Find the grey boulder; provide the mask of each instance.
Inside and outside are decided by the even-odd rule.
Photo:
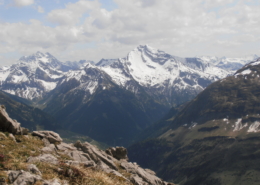
[[[8,132],[13,134],[15,135],[19,135],[28,134],[29,130],[24,128],[20,126],[20,123],[15,120],[10,118],[3,105],[1,105],[0,108],[0,131]]]
[[[13,184],[14,185],[33,185],[38,181],[42,180],[41,176],[32,174],[28,172],[26,172],[22,170],[20,171],[9,171],[9,175],[8,176],[9,182]]]
[[[43,139],[44,138],[46,138],[49,142],[55,144],[53,143],[58,143],[62,142],[62,138],[59,136],[60,135],[52,131],[33,131],[32,134],[33,136],[37,136]]]
[[[127,149],[123,147],[110,147],[112,148],[108,148],[105,152],[109,155],[110,155],[115,158],[119,160],[124,159],[124,160],[128,160],[127,151]]]
[[[57,162],[59,162],[57,158],[50,154],[44,154],[36,157],[32,157],[32,156],[27,159],[28,164],[29,163],[42,162],[53,164],[55,165],[59,163]]]

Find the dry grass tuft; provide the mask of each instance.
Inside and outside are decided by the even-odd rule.
[[[42,141],[35,137],[30,136],[29,135],[27,139],[26,136],[15,136],[15,137],[18,142],[15,141],[9,137],[5,138],[7,139],[0,140],[0,146],[1,148],[0,153],[3,157],[2,156],[2,161],[0,161],[0,170],[24,170],[28,167],[26,161],[29,156],[37,156],[41,154],[41,153],[40,149],[44,146]]]

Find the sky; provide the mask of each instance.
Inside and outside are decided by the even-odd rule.
[[[97,62],[103,58],[115,58],[126,57],[128,53],[139,45],[143,45],[147,44],[155,48],[176,56],[182,57],[211,56],[241,57],[253,54],[260,56],[260,0],[0,0],[0,66],[13,64],[21,57],[25,55],[30,55],[38,51],[50,53],[61,61],[68,61],[91,60]]]

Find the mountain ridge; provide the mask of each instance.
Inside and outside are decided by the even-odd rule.
[[[138,162],[142,165],[150,168],[156,171],[158,175],[166,179],[182,185],[203,184],[210,184],[214,185],[225,184],[239,184],[243,185],[250,184],[258,184],[258,175],[260,172],[258,168],[255,164],[259,164],[258,146],[260,135],[260,118],[259,114],[260,110],[260,104],[259,100],[260,88],[259,90],[260,80],[259,76],[260,70],[260,57],[258,59],[246,65],[240,69],[233,75],[213,83],[210,85],[196,97],[179,110],[177,114],[173,111],[170,116],[155,125],[154,134],[158,133],[155,137],[151,137],[146,140],[136,143],[128,148],[131,159]],[[148,153],[153,153],[153,157],[148,157]]]
[[[193,60],[173,56],[159,50],[153,48],[147,45],[144,46],[140,45],[130,52],[129,53],[126,58],[112,59],[103,59],[96,64],[100,69],[104,71],[112,77],[115,83],[134,93],[138,93],[138,86],[132,85],[134,81],[147,89],[147,93],[154,96],[158,101],[164,101],[165,105],[171,106],[182,102],[174,103],[178,98],[173,100],[171,96],[180,96],[184,93],[188,93],[188,96],[194,96],[209,84],[216,80],[224,77],[231,73],[215,67],[208,63],[198,61],[194,58]],[[69,71],[79,70],[80,68],[92,63],[94,62],[82,60],[78,62],[68,62],[63,63],[59,61],[49,53],[44,53],[38,52],[30,56],[25,56],[20,59],[17,64],[13,64],[12,66],[0,68],[0,73],[1,89],[8,93],[15,94],[21,97],[29,99],[40,99],[59,85]],[[196,76],[194,80],[189,77],[191,74]],[[162,96],[159,94],[163,94],[168,97],[163,100]],[[171,94],[172,91],[177,92],[177,94]],[[213,75],[218,70],[218,74]],[[188,92],[184,92],[186,88]],[[158,91],[155,93],[151,93],[154,91]]]

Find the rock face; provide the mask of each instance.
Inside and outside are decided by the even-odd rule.
[[[64,147],[62,142],[60,145],[63,147],[58,146],[57,144],[57,148],[63,148],[65,153],[66,153],[76,160],[78,161],[81,160],[83,164],[92,164],[89,166],[94,166],[98,169],[103,171],[107,173],[111,173],[118,176],[124,178],[128,179],[120,173],[120,169],[124,169],[127,173],[131,174],[129,179],[133,184],[140,185],[165,185],[169,184],[157,177],[153,171],[139,167],[138,165],[126,161],[128,160],[126,148],[122,147],[110,148],[105,151],[105,152],[86,142],[82,143],[78,141],[74,145],[76,149],[71,145],[70,147]],[[69,163],[72,164],[74,163]]]
[[[83,143],[78,141],[74,144],[70,144],[62,143],[55,145],[55,152],[68,155],[72,160],[65,161],[65,163],[71,166],[78,166],[80,165],[86,168],[90,167],[107,173],[115,175],[124,179],[136,185],[165,185],[170,184],[165,182],[156,176],[154,172],[150,170],[141,168],[141,167],[134,163],[128,162],[127,151],[126,149],[122,147],[110,148],[105,151],[103,151],[92,145],[87,142]],[[46,161],[45,162],[54,164],[58,161],[55,157],[50,154],[44,154],[37,157],[29,157],[28,162]],[[51,145],[45,147],[42,151],[48,153],[51,151],[54,151],[52,143]],[[121,172],[122,170],[131,175],[127,176],[129,177],[124,176]]]
[[[72,160],[65,161],[65,163],[71,166],[83,166],[86,168],[90,167],[107,173],[112,174],[127,180],[132,183],[136,185],[166,185],[171,184],[165,182],[156,176],[154,172],[150,170],[142,168],[135,163],[127,162],[127,150],[122,147],[110,148],[105,152],[88,143],[82,143],[78,141],[74,144],[61,143],[55,146],[56,150],[54,150],[58,153],[66,154],[71,157]],[[44,162],[54,164],[58,163],[58,159],[51,154],[44,154],[37,157],[29,157],[27,163]],[[53,150],[53,144],[49,144],[51,145],[45,147],[45,150],[41,151],[48,153]],[[29,172],[30,171],[36,174],[40,173],[32,164],[29,168]],[[128,177],[124,176],[120,171],[125,170],[130,176]],[[45,181],[44,184],[51,184],[51,182]]]
[[[5,131],[13,134],[18,134],[22,135],[24,134],[28,134],[29,130],[24,128],[20,126],[20,122],[19,124],[16,120],[11,119],[6,111],[4,106],[2,104],[0,107],[0,129],[1,131]]]

